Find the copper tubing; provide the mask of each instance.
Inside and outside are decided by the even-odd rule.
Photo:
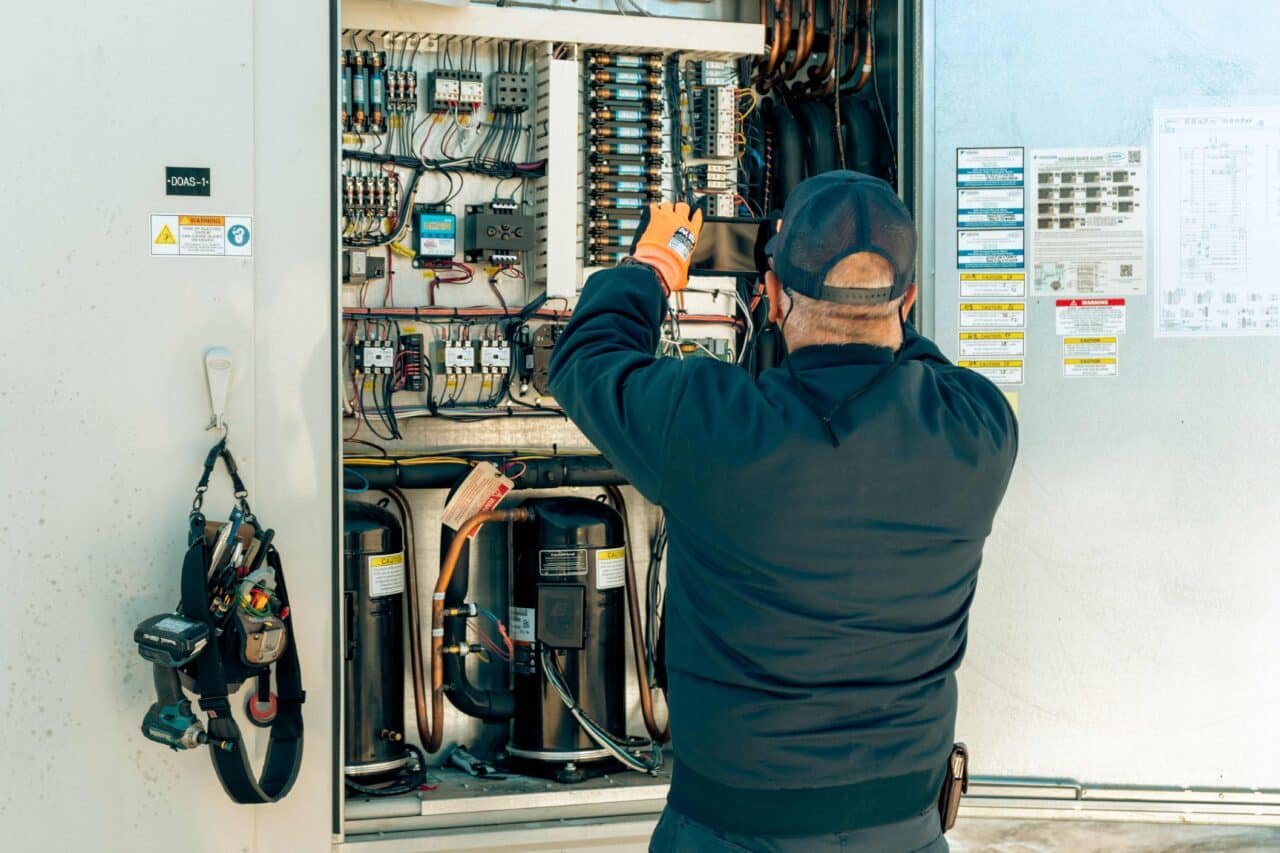
[[[845,26],[847,18],[847,4],[842,4],[840,0],[829,0],[830,31],[823,61],[820,65],[809,68],[808,73],[810,89],[818,95],[827,95],[834,89],[835,81],[833,74],[837,41],[844,38]]]
[[[418,576],[416,568],[415,541],[412,512],[407,499],[400,490],[389,488],[384,490],[397,506],[405,532],[404,544],[407,580],[407,598],[409,638],[417,726],[421,743],[431,752],[438,750],[442,737],[443,703],[442,694],[434,694],[430,714],[427,705],[427,692],[424,681],[424,676],[418,590]],[[433,675],[438,669],[433,665]]]
[[[625,502],[620,489],[615,486],[605,486],[605,492],[623,519],[626,592],[637,681],[639,688],[642,715],[646,729],[653,740],[659,743],[666,743],[670,738],[669,722],[660,728],[656,720],[651,686],[649,682],[640,617],[636,577],[630,542],[629,519]]]
[[[773,14],[772,38],[769,55],[757,74],[756,81],[761,91],[766,91],[773,82],[774,73],[786,55],[790,43],[791,29],[791,0],[773,0]]]
[[[782,80],[790,80],[808,61],[813,47],[816,23],[816,0],[804,0],[797,29],[797,39],[794,56],[791,62],[785,63],[779,75]]]
[[[840,74],[839,81],[842,84],[849,82],[860,69],[864,52],[864,43],[869,44],[871,40],[870,29],[870,15],[874,0],[863,0],[863,8],[861,12],[857,13],[851,31],[853,46],[846,66]],[[865,38],[860,37],[865,31]]]
[[[445,594],[463,549],[468,543],[471,536],[485,523],[503,521],[524,521],[533,517],[529,510],[522,508],[504,510],[493,510],[480,513],[466,520],[458,529],[442,561],[440,573],[434,590],[432,604],[431,668],[432,686],[432,724],[429,738],[424,738],[427,752],[433,753],[439,751],[443,737],[443,704],[444,700],[443,665],[444,605]],[[410,589],[411,600],[416,600],[415,588]],[[419,710],[419,724],[421,728],[423,718]],[[413,640],[414,648],[418,649],[417,640]],[[415,696],[417,682],[415,677]]]

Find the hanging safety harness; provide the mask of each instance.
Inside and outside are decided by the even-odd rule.
[[[153,663],[157,698],[142,722],[143,736],[177,750],[209,745],[215,772],[231,800],[246,804],[272,803],[284,797],[293,785],[300,766],[303,747],[302,705],[304,700],[296,643],[290,641],[292,623],[280,554],[271,543],[275,531],[261,528],[248,503],[247,492],[224,437],[208,453],[189,517],[189,546],[182,565],[181,600],[178,610],[144,619],[133,634],[143,658]],[[245,706],[253,725],[271,730],[261,776],[255,775],[228,699],[250,678],[258,681]],[[201,510],[209,479],[219,459],[223,461],[233,485],[237,503],[226,524],[208,523]],[[193,710],[184,690],[197,694],[199,707],[208,716],[207,730]],[[271,692],[271,667],[275,668],[276,693]]]

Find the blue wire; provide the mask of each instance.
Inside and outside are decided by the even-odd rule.
[[[344,485],[343,492],[348,493],[357,494],[369,491],[370,485],[367,479],[357,471],[352,468],[344,466],[343,470],[344,474],[344,480],[346,475],[352,475],[364,484],[359,488],[348,488]]]

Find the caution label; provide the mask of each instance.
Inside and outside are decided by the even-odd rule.
[[[988,356],[1020,356],[1025,354],[1025,333],[1020,331],[1014,332],[959,332],[959,353],[961,357]]]
[[[1024,380],[1024,363],[1022,359],[973,359],[971,360],[961,360],[957,362],[959,366],[975,371],[995,383],[1003,385],[1022,385]]]
[[[509,608],[509,616],[508,625],[509,635],[514,642],[520,644],[531,644],[535,642],[535,626],[536,612],[534,608],[513,607]]]
[[[253,234],[252,217],[242,215],[175,214],[151,214],[150,222],[151,255],[156,256],[218,257],[252,257]]]
[[[960,274],[960,296],[967,299],[978,298],[1021,298],[1025,297],[1026,277],[1025,272],[992,272],[986,273],[966,272]]]
[[[1025,328],[1025,303],[960,303],[960,329],[1003,328]]]
[[[1116,377],[1119,371],[1118,357],[1105,357],[1103,358],[1064,358],[1064,377]]]
[[[368,557],[368,588],[370,597],[381,597],[404,592],[405,586],[405,562],[404,553],[400,553]]]
[[[1112,335],[1126,332],[1126,303],[1124,298],[1081,298],[1056,300],[1055,309],[1056,328],[1058,336],[1086,336]]]
[[[596,554],[596,584],[598,590],[603,590],[617,588],[623,586],[625,578],[625,550],[621,548],[600,550]]]

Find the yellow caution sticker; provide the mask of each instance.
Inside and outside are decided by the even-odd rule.
[[[154,241],[154,245],[177,245],[177,241],[168,224],[164,224]]]

